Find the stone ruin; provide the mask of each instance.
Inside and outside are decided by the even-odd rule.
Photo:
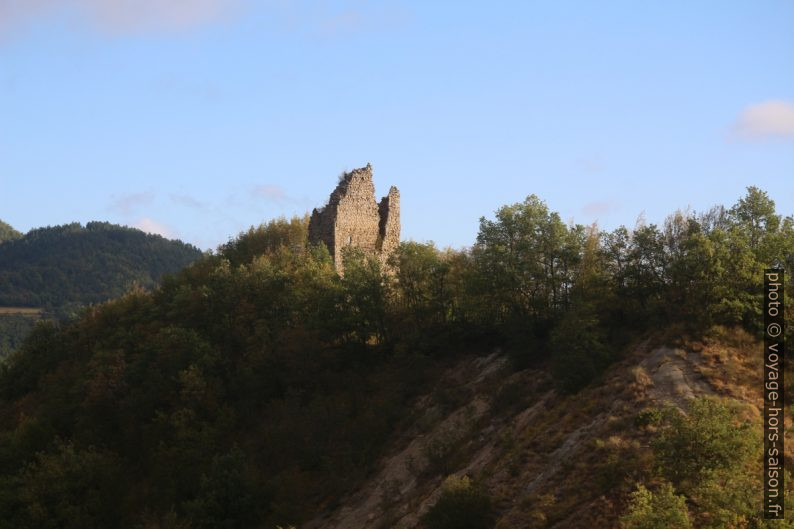
[[[369,163],[366,167],[353,170],[341,176],[339,184],[331,194],[327,205],[322,208],[313,210],[309,223],[308,234],[310,243],[324,242],[332,257],[336,270],[342,275],[344,271],[342,250],[346,247],[355,247],[379,258],[381,264],[385,266],[388,258],[398,245],[400,240],[400,200],[398,188],[392,186],[386,196],[377,204],[375,197],[375,189],[372,177],[372,168]]]

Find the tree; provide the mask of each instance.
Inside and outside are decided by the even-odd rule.
[[[450,266],[432,243],[424,244],[413,242],[402,242],[390,259],[390,265],[395,271],[395,287],[403,309],[409,314],[414,324],[425,325],[429,323],[440,323],[448,320],[451,297],[446,281]]]
[[[649,491],[643,484],[638,484],[637,488],[631,495],[631,499],[627,513],[620,518],[620,524],[623,529],[691,529],[692,525],[687,510],[685,497],[681,495],[676,495],[673,486],[669,483],[663,483],[656,492]]]
[[[675,408],[670,408],[665,412],[666,420],[658,438],[653,445],[656,456],[660,463],[663,474],[675,484],[696,480],[705,471],[733,468],[748,458],[752,454],[757,442],[749,422],[739,418],[736,405],[713,398],[699,398],[691,402],[686,414]]]
[[[598,376],[612,360],[612,355],[606,343],[599,325],[599,320],[592,303],[582,302],[574,306],[561,320],[551,333],[550,346],[552,353],[552,372],[561,391],[571,393],[578,391]]]
[[[730,217],[748,237],[750,249],[757,253],[761,253],[763,243],[766,236],[777,231],[780,225],[780,216],[776,214],[774,201],[770,199],[767,193],[754,186],[747,187],[747,194],[736,203],[730,211]]]
[[[388,278],[382,273],[380,263],[376,257],[364,254],[358,247],[346,247],[343,252],[345,274],[342,281],[344,300],[342,301],[349,328],[356,340],[361,343],[366,343],[373,337],[380,341],[384,341],[387,337],[386,325]]]
[[[308,247],[308,216],[300,217],[295,216],[288,220],[283,217],[269,221],[268,223],[253,227],[235,239],[220,247],[220,251],[234,266],[250,262],[257,256],[273,253],[279,248],[286,248],[301,251]]]
[[[537,322],[551,319],[569,303],[569,292],[576,264],[581,254],[584,232],[582,227],[569,228],[536,195],[530,195],[524,202],[502,207],[497,211],[495,220],[480,219],[480,227],[473,253],[477,269],[487,293],[483,298],[489,303],[497,321],[528,317]]]
[[[59,442],[52,451],[38,454],[36,460],[25,467],[21,475],[19,494],[25,507],[18,527],[64,529],[103,529],[119,522],[119,499],[117,494],[121,476],[119,462],[114,454],[93,448],[81,449],[68,442]]]
[[[257,500],[253,484],[246,473],[247,463],[244,452],[235,447],[230,452],[215,457],[209,472],[202,477],[198,497],[186,503],[186,510],[192,523],[191,527],[198,529],[244,529],[256,526],[259,518],[257,510]]]

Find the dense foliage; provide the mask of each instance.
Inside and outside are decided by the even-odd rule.
[[[20,346],[39,318],[37,317],[21,314],[4,314],[0,313],[0,359],[2,359]]]
[[[402,243],[384,274],[380,263],[355,250],[346,253],[345,277],[337,276],[326,248],[306,243],[306,219],[280,220],[252,229],[177,275],[169,276],[151,293],[140,290],[88,311],[76,322],[40,325],[0,371],[0,513],[0,527],[267,527],[300,523],[334,502],[370,472],[390,435],[411,417],[409,402],[433,380],[433,370],[469,351],[501,346],[509,351],[517,367],[531,364],[552,369],[562,391],[574,392],[598,378],[627,340],[656,327],[678,322],[695,330],[718,322],[758,330],[762,268],[794,264],[794,219],[779,217],[766,193],[752,189],[730,210],[718,208],[701,215],[677,213],[662,226],[644,225],[603,233],[592,227],[566,225],[536,197],[500,209],[493,220],[481,219],[477,242],[470,251],[440,251],[431,244]],[[681,503],[671,490],[658,499],[638,494],[642,509]],[[718,484],[727,469],[715,463],[707,468]],[[669,449],[659,448],[659,457],[684,445],[667,436]],[[673,475],[666,477],[678,488],[687,480]]]
[[[3,307],[35,307],[43,309],[44,317],[61,319],[75,316],[87,304],[102,302],[119,296],[131,288],[154,288],[164,274],[176,272],[202,256],[199,250],[182,242],[169,240],[134,229],[100,222],[89,223],[84,227],[77,223],[33,230],[24,236],[0,221],[0,241],[7,240],[0,247],[0,359],[16,349],[39,318],[39,314],[25,315],[21,311],[5,313]]]
[[[792,520],[765,520],[763,510],[763,489],[759,463],[763,456],[763,435],[757,416],[739,402],[712,398],[700,398],[691,402],[685,414],[677,408],[665,409],[659,416],[657,438],[653,445],[657,468],[651,477],[660,482],[654,492],[639,484],[621,521],[625,529],[689,528],[718,529],[733,527],[766,529],[794,527]],[[789,494],[784,498],[786,510],[794,508],[794,499]]]
[[[199,258],[201,251],[180,241],[172,241],[134,229],[101,222],[90,222],[84,227],[78,223],[32,230],[22,237],[7,241],[0,246],[0,306],[59,307],[68,304],[87,304],[101,302],[121,295],[134,284],[148,289],[154,286],[164,274],[175,272]]]

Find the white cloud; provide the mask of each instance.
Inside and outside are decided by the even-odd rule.
[[[794,137],[794,104],[781,100],[771,100],[747,106],[742,112],[734,125],[734,131],[738,136],[748,139],[787,138]]]
[[[42,16],[61,13],[75,14],[81,18],[86,19],[100,30],[115,33],[126,33],[144,30],[179,30],[197,26],[223,19],[241,8],[247,0],[0,0],[0,32],[16,29]]]
[[[404,5],[402,0],[340,0],[332,2],[325,0],[0,0],[0,39],[21,29],[42,18],[65,15],[81,23],[86,22],[102,32],[110,34],[127,34],[145,31],[178,31],[234,18],[242,13],[263,9],[272,25],[272,29],[293,31],[320,37],[330,37],[363,32],[378,32],[406,25],[412,18],[412,14]]]
[[[588,216],[595,216],[608,214],[620,208],[619,205],[612,201],[594,201],[586,204],[582,207],[582,213]]]
[[[173,230],[164,224],[158,222],[148,217],[145,217],[138,220],[133,226],[134,227],[150,234],[160,235],[166,238],[177,238]]]
[[[155,198],[155,194],[152,192],[143,192],[139,193],[128,193],[120,195],[113,195],[113,201],[108,208],[111,210],[126,215],[130,214],[139,207],[151,204]]]

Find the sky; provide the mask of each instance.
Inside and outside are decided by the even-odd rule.
[[[378,198],[393,184],[401,190],[402,238],[460,248],[474,243],[480,218],[535,193],[565,220],[610,229],[644,220],[659,224],[676,209],[705,210],[716,204],[733,205],[751,184],[766,190],[785,216],[794,211],[794,0],[637,2],[625,0],[591,1],[211,0],[0,0],[0,218],[21,231],[76,221],[107,220],[214,249],[247,228],[280,216],[301,215],[325,204],[341,172],[372,163]]]

